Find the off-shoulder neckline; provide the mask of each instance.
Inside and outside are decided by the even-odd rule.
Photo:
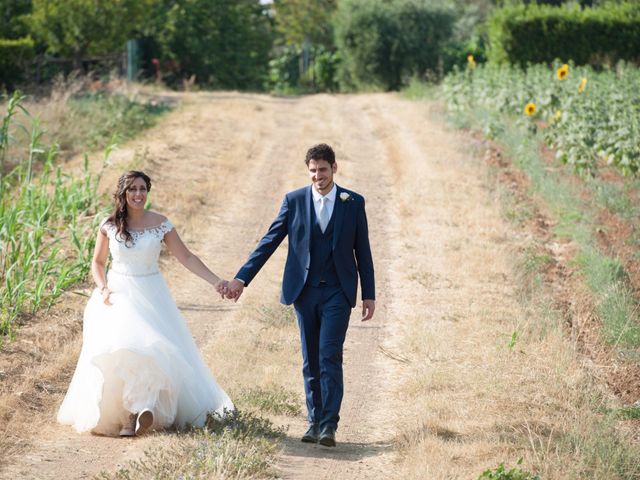
[[[164,218],[166,219],[159,224],[155,226],[148,227],[142,228],[128,228],[128,230],[133,231],[144,231],[157,229],[169,222],[169,218]]]
[[[143,232],[145,231],[157,229],[170,222],[168,218],[166,218],[159,224],[154,226],[142,228],[127,228],[128,231],[133,232]],[[103,225],[107,225],[108,224],[113,225],[113,223],[107,220],[103,223]]]

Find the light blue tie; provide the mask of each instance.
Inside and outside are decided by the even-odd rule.
[[[325,196],[320,198],[319,221],[320,226],[323,234],[329,222],[329,209],[327,205],[329,199]]]

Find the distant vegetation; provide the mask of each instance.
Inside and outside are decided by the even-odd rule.
[[[549,63],[556,59],[577,64],[612,65],[620,60],[637,61],[640,48],[640,5],[629,0],[533,1],[497,0],[276,0],[266,5],[257,0],[188,0],[125,0],[117,2],[95,2],[91,0],[1,0],[0,17],[0,83],[10,90],[24,83],[45,83],[60,72],[67,73],[74,69],[105,74],[114,69],[124,71],[128,40],[135,40],[136,52],[130,52],[139,67],[138,79],[161,82],[173,88],[194,87],[219,89],[268,90],[286,93],[367,89],[396,90],[406,86],[413,77],[431,81],[440,79],[471,54],[479,64],[486,59],[525,66],[530,63]]]

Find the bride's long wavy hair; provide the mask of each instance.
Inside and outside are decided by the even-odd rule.
[[[151,178],[142,171],[128,171],[121,175],[118,181],[116,190],[113,195],[114,201],[114,211],[108,218],[108,222],[116,226],[116,238],[124,239],[125,245],[130,245],[133,241],[132,236],[128,230],[127,219],[128,212],[126,196],[128,189],[137,178],[142,178],[146,184],[147,192],[151,190]]]

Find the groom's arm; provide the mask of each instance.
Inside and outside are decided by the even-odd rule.
[[[358,210],[358,215],[356,221],[356,232],[354,253],[356,258],[358,271],[362,290],[363,310],[363,320],[368,320],[373,316],[373,312],[375,308],[375,279],[374,268],[368,233],[368,225],[365,208],[364,198],[363,197],[361,206]]]
[[[285,196],[280,210],[276,218],[272,223],[267,232],[262,238],[255,249],[251,254],[246,262],[240,269],[236,275],[235,278],[243,282],[245,287],[249,284],[257,274],[286,236],[288,232],[288,223],[289,205],[287,196]]]

